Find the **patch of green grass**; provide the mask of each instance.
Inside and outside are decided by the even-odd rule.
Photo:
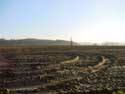
[[[125,94],[125,92],[122,90],[118,90],[116,91],[115,91],[111,94]]]

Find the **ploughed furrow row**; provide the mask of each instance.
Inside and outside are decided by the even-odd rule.
[[[122,66],[118,63],[116,58],[112,55],[104,54],[82,53],[80,52],[76,54],[76,53],[69,52],[71,53],[60,53],[56,54],[52,53],[46,54],[44,51],[44,54],[38,54],[32,55],[32,53],[27,55],[18,55],[18,54],[11,56],[12,55],[5,56],[5,53],[3,57],[8,58],[7,64],[10,60],[10,65],[8,65],[7,69],[0,66],[1,71],[0,72],[0,86],[3,90],[5,89],[11,94],[11,93],[16,94],[16,93],[23,94],[23,92],[27,92],[29,94],[33,94],[43,92],[61,92],[65,93],[70,92],[86,92],[95,90],[112,89],[120,89],[125,88],[125,81],[122,79],[125,79],[125,68],[123,63],[122,62]],[[120,58],[121,62],[125,61],[124,60],[124,57]],[[1,58],[1,62],[5,62],[5,60]]]

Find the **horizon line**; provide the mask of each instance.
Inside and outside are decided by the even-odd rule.
[[[87,44],[95,44],[95,45],[97,44],[106,45],[104,44],[108,45],[113,44],[113,45],[117,44],[121,45],[119,44],[125,44],[125,42],[118,42],[112,41],[108,41],[98,42],[100,43],[96,42],[84,41],[77,41],[71,40],[74,42],[84,44],[84,43]],[[70,40],[64,39],[56,39],[42,38],[0,38],[0,40],[17,40],[30,39],[43,40],[53,40],[54,41],[59,40],[68,41],[72,41],[69,39]]]

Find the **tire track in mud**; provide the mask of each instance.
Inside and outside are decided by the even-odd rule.
[[[110,66],[107,66],[112,64],[114,63],[110,61],[110,58],[106,58],[105,56],[100,56],[102,60],[103,61],[101,61],[97,64],[92,67],[82,69],[81,67],[80,70],[84,71],[82,72],[86,72],[89,73],[87,72],[93,73],[101,71],[101,70],[106,68]],[[77,55],[75,58],[71,60],[64,61],[60,64],[66,65],[64,64],[69,64],[78,63],[80,59],[79,55],[78,57]]]

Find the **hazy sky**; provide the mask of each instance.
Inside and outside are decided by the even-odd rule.
[[[99,43],[104,41],[121,42],[125,42],[125,0],[0,0],[0,38],[6,38],[10,39],[21,38],[30,38],[51,39],[64,39],[69,40],[72,36],[74,41],[91,42],[97,42]]]

